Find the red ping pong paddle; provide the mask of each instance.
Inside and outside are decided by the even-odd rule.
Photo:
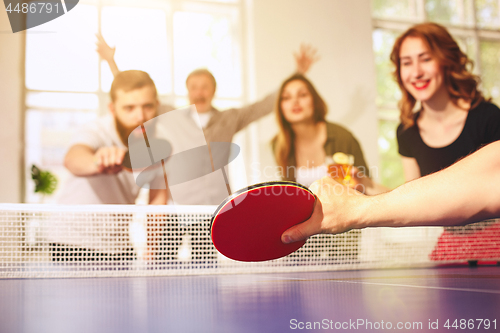
[[[263,261],[275,259],[285,256],[297,250],[304,245],[305,241],[284,244],[280,241],[282,233],[289,228],[308,219],[312,214],[315,202],[315,196],[308,188],[298,183],[285,181],[276,181],[256,184],[238,191],[227,198],[219,205],[211,220],[211,235],[214,245],[219,252],[225,256],[238,261]]]

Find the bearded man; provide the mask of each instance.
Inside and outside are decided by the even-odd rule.
[[[71,174],[65,185],[58,202],[64,204],[134,204],[141,188],[136,185],[132,172],[123,170],[121,165],[127,149],[129,134],[140,137],[144,135],[137,127],[157,116],[159,104],[156,87],[153,81],[147,73],[136,70],[122,71],[115,77],[110,91],[111,101],[108,106],[109,113],[93,122],[89,123],[76,134],[65,157],[64,164]],[[164,186],[151,186],[149,197],[149,204],[167,204],[167,192]],[[164,182],[164,176],[160,175],[151,182]]]

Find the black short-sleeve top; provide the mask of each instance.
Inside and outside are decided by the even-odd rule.
[[[397,137],[399,148],[399,152],[402,156],[415,158],[419,166],[422,177],[423,176],[436,172],[451,165],[457,161],[489,143],[500,140],[500,109],[494,104],[487,102],[481,102],[479,105],[469,111],[462,131],[458,138],[448,146],[436,148],[430,147],[424,143],[421,137],[417,123],[420,112],[415,112],[415,124],[404,130],[402,124],[399,125],[397,131]]]

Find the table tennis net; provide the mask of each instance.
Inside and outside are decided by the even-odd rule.
[[[237,262],[224,257],[214,247],[210,237],[210,220],[216,206],[137,206],[129,205],[71,206],[16,204],[0,204],[0,278],[92,277],[107,276],[142,276],[285,272],[433,266],[443,264],[482,260],[492,262],[500,261],[500,220],[490,220],[461,227],[442,228],[438,227],[382,228],[354,230],[338,235],[318,235],[311,237],[301,249],[283,258],[265,262]]]

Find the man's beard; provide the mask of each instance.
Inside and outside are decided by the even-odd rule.
[[[130,128],[121,123],[119,119],[115,117],[115,125],[120,138],[122,142],[125,146],[128,146],[128,138],[129,136],[135,128]]]
[[[119,119],[115,117],[115,123],[117,131],[122,142],[125,146],[129,147],[129,137],[136,127],[128,127],[123,124]],[[148,121],[145,127],[147,135],[152,138],[156,135],[155,128],[156,121]],[[130,139],[135,140],[144,140],[144,134],[141,132],[136,135],[132,135]]]
[[[206,102],[206,98],[202,97],[197,97],[199,98],[195,98],[193,101],[193,104],[201,103],[205,103]]]

